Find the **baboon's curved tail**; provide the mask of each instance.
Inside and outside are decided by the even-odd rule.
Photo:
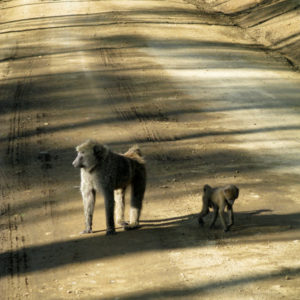
[[[145,160],[140,149],[138,145],[133,145],[125,154],[124,152],[124,156],[128,157],[129,158],[133,159],[142,164],[145,164]]]

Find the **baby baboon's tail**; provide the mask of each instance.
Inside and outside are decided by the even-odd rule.
[[[145,164],[145,160],[138,145],[133,145],[125,154],[124,152],[124,156],[128,157],[129,158],[133,159],[142,164]]]

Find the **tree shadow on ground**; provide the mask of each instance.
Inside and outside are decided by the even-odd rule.
[[[193,214],[155,220],[141,220],[142,230],[122,231],[113,236],[106,236],[100,231],[96,234],[78,236],[78,238],[41,245],[29,247],[25,247],[14,251],[7,251],[0,254],[1,267],[0,272],[2,277],[53,269],[65,265],[109,258],[118,256],[147,251],[179,249],[207,246],[206,241],[210,239],[219,240],[225,242],[228,238],[231,244],[233,238],[235,243],[251,243],[260,238],[256,236],[259,230],[261,239],[265,233],[277,233],[289,231],[289,240],[294,240],[298,238],[300,226],[300,213],[290,214],[284,215],[272,214],[267,210],[249,211],[248,212],[236,213],[236,224],[243,224],[232,231],[224,234],[219,226],[212,230],[199,227],[196,219],[197,215]],[[276,236],[274,240],[281,240],[281,237]],[[267,240],[272,241],[272,237],[269,236]],[[240,238],[248,238],[248,242],[247,240]]]
[[[194,296],[201,297],[201,293],[207,297],[210,292],[214,292],[216,290],[223,290],[231,287],[240,286],[246,284],[250,284],[257,283],[264,280],[273,280],[280,279],[286,277],[298,277],[300,274],[300,267],[295,267],[293,268],[288,268],[277,271],[269,272],[261,273],[263,274],[240,276],[241,277],[225,280],[219,280],[221,281],[211,280],[209,283],[199,284],[193,287],[165,288],[157,290],[147,290],[145,291],[127,294],[126,293],[119,295],[120,299],[125,300],[146,299],[148,300],[153,299],[157,299],[163,297],[169,299],[178,299],[176,298],[184,299],[185,297]],[[119,298],[116,296],[111,297],[101,297],[101,299],[110,300]],[[83,298],[84,299],[95,300],[100,298],[93,297]]]

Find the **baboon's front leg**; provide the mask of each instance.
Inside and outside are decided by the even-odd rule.
[[[83,234],[92,232],[92,227],[93,215],[95,203],[95,192],[93,189],[90,189],[82,191],[82,195],[84,208],[85,220],[85,230],[81,232]]]
[[[114,191],[114,197],[116,206],[115,209],[116,217],[116,221],[118,225],[124,226],[128,225],[128,223],[124,221],[125,200],[125,189],[119,189]]]
[[[222,209],[220,209],[219,212],[220,219],[225,233],[226,232],[227,232],[229,228],[227,227],[224,216],[224,210]]]
[[[234,218],[233,209],[231,205],[229,208],[228,206],[228,211],[229,219],[228,230],[234,223]]]
[[[104,199],[105,203],[106,221],[106,235],[110,235],[115,233],[114,214],[114,191],[109,188],[105,188],[104,186]]]

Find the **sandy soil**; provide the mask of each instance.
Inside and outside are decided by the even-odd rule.
[[[300,77],[281,56],[261,50],[245,31],[229,24],[226,18],[206,13],[181,0],[171,1],[86,1],[82,0],[62,1],[17,0],[0,2],[0,125],[0,198],[0,299],[278,299],[299,299],[300,295],[300,185],[300,122],[299,113]],[[79,235],[84,223],[79,187],[79,173],[71,164],[75,156],[74,147],[87,138],[94,138],[110,146],[113,150],[123,152],[132,144],[138,143],[147,159],[148,179],[140,230],[127,232],[118,227],[118,235],[106,237],[102,195],[97,198],[93,235]],[[235,206],[236,223],[231,232],[223,234],[219,221],[215,229],[199,228],[196,217],[201,208],[201,187],[207,183],[213,185],[232,183],[240,187],[241,194]]]
[[[266,48],[278,52],[287,59],[288,63],[296,70],[300,71],[300,2],[296,0],[245,0],[241,1],[233,0],[186,0],[202,8],[211,12],[216,12],[227,16],[231,21],[235,25],[245,29],[249,35],[261,45]]]

